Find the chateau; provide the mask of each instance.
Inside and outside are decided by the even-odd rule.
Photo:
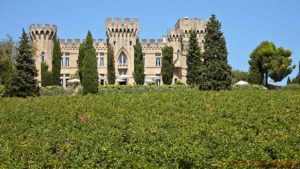
[[[167,36],[161,38],[156,41],[153,39],[147,40],[142,38],[141,43],[145,66],[145,83],[161,83],[161,74],[162,48],[165,46],[172,46],[174,50],[173,61],[177,60],[175,64],[173,83],[179,82],[186,83],[186,74],[187,72],[186,57],[188,50],[189,33],[192,29],[196,30],[199,44],[203,50],[204,35],[206,28],[206,24],[207,20],[202,20],[199,18],[195,18],[191,19],[186,17],[177,21],[174,29],[167,30]],[[107,38],[106,40],[100,39],[98,41],[94,40],[94,44],[97,55],[97,61],[99,77],[99,82],[102,86],[106,83],[107,67],[107,43],[113,46],[114,52],[116,76],[116,83],[123,84],[134,84],[133,72],[134,70],[134,46],[138,38],[139,30],[139,20],[126,18],[123,20],[119,18],[112,19],[107,17],[106,22],[106,32]],[[39,73],[38,80],[41,80],[40,71],[41,73],[41,62],[46,62],[49,66],[50,71],[52,68],[52,59],[53,41],[52,41],[57,30],[57,26],[47,24],[43,26],[39,24],[30,26],[30,36],[37,47],[37,54],[35,57],[35,63]],[[60,39],[61,51],[62,51],[61,70],[61,84],[66,87],[67,82],[77,71],[77,62],[79,51],[80,39],[68,39],[66,42],[64,39]]]

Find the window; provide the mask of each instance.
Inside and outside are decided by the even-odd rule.
[[[117,45],[116,44],[116,41],[113,41],[113,46]]]
[[[69,67],[70,66],[69,63],[69,57],[65,57],[65,67]]]
[[[160,67],[161,65],[161,53],[157,53],[155,54],[156,56],[156,62],[155,62],[157,67]]]
[[[122,53],[119,58],[119,64],[122,65],[126,65],[127,61],[127,60],[126,56]]]
[[[129,42],[130,48],[132,45],[132,41]]]
[[[104,57],[100,57],[100,64],[99,62],[100,66],[104,66]]]
[[[179,60],[180,56],[180,51],[178,49],[177,54],[177,60]]]
[[[61,61],[61,65],[63,68],[64,64],[64,58],[62,56]]]
[[[45,53],[43,51],[41,54],[41,62],[45,62]]]

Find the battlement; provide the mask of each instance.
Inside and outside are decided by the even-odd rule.
[[[72,50],[79,50],[80,44],[81,44],[81,40],[79,39],[74,39],[76,40],[70,39],[66,39],[68,40],[62,39],[60,39],[60,44],[62,49],[65,50],[67,49]],[[94,38],[94,47],[98,49],[103,48],[105,48],[107,46],[103,39],[99,39],[97,42]],[[86,40],[84,39],[82,42],[83,42]]]
[[[139,23],[138,19],[134,18],[136,19],[125,18],[123,21],[121,18],[115,18],[113,21],[112,18],[107,18],[106,21],[106,33],[108,37],[128,37],[137,37],[138,32],[139,28]]]
[[[142,39],[141,44],[142,48],[150,49],[153,48],[163,48],[164,46],[163,39],[158,39],[156,42],[155,39],[150,39],[149,41],[146,39]]]
[[[139,26],[139,22],[137,18],[132,19],[128,18],[126,18],[123,20],[120,18],[115,18],[113,22],[112,18],[107,18],[106,21],[106,28],[112,28],[110,29],[115,28],[138,28]]]
[[[180,19],[176,22],[175,29],[187,30],[196,29],[200,29],[204,27],[206,27],[206,26],[208,19],[194,18],[190,18],[186,17],[181,19]]]
[[[29,28],[29,33],[32,39],[36,40],[43,39],[41,38],[45,39],[52,40],[56,32],[57,28],[57,26],[55,25],[45,24],[45,26],[44,26],[41,24],[36,24],[38,25],[32,24],[31,24]]]

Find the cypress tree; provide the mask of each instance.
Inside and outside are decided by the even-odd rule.
[[[47,62],[42,62],[41,65],[41,85],[42,87],[51,86],[53,84],[52,77],[53,77],[51,72],[48,71],[48,67],[50,67],[45,63]]]
[[[199,90],[219,90],[230,89],[231,81],[231,68],[228,64],[227,57],[228,53],[227,51],[225,39],[223,34],[221,31],[221,23],[216,19],[215,15],[212,15],[207,24],[206,33],[204,39],[205,39],[203,56],[204,58],[204,67],[201,77],[202,80],[199,86]]]
[[[167,85],[171,85],[172,83],[174,70],[173,55],[173,47],[169,47],[167,46],[162,49],[162,56],[163,54],[162,60],[162,64],[161,71],[162,79],[163,83]]]
[[[115,73],[115,68],[114,63],[115,65],[114,57],[114,53],[113,49],[109,43],[106,44],[108,45],[107,52],[107,78],[108,82],[110,85],[114,85],[115,83],[116,76]]]
[[[200,71],[202,68],[202,60],[201,62],[202,57],[200,48],[198,42],[197,38],[197,34],[195,30],[191,30],[189,41],[189,45],[187,57],[187,84],[191,85],[195,85],[199,82],[198,81],[201,71]]]
[[[87,35],[86,42],[86,47],[84,55],[82,71],[82,82],[83,90],[84,94],[91,93],[96,93],[98,92],[99,80],[98,72],[97,68],[97,64],[96,51],[93,45],[93,40],[92,35],[90,31],[89,30]]]
[[[134,69],[133,76],[136,84],[143,85],[144,83],[145,76],[144,71],[144,64],[142,50],[141,44],[140,43],[138,38],[136,41],[136,45],[134,45]]]
[[[82,42],[80,45],[79,49],[78,62],[77,60],[78,68],[78,72],[80,81],[82,84],[82,76],[83,60],[85,55],[86,45],[85,47],[85,42]]]
[[[61,65],[61,61],[62,57],[60,56],[62,56],[60,44],[59,40],[56,38],[56,34],[53,40],[54,47],[53,47],[52,64],[52,85],[60,85],[60,79]]]
[[[39,94],[39,88],[37,80],[34,78],[38,76],[37,70],[35,66],[33,55],[33,46],[27,34],[23,28],[23,31],[21,39],[19,44],[18,53],[15,59],[15,71],[11,78],[6,90],[6,96],[14,97],[13,96],[19,97],[38,96]]]

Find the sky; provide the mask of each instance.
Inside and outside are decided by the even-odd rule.
[[[7,0],[2,0],[0,10],[0,39],[4,39],[8,33],[18,42],[23,27],[27,32],[30,24],[53,24],[57,25],[59,38],[70,39],[84,39],[89,29],[92,32],[94,39],[106,39],[105,30],[105,18],[138,18],[140,22],[140,26],[139,39],[148,39],[152,38],[157,39],[167,34],[167,30],[174,27],[177,20],[184,17],[195,18],[209,18],[211,14],[215,14],[222,24],[222,30],[225,36],[229,55],[228,56],[229,63],[233,69],[237,69],[247,71],[249,67],[248,62],[250,54],[260,42],[266,40],[274,42],[276,46],[291,50],[293,62],[297,67],[289,77],[293,78],[297,75],[300,58],[300,0],[75,0]],[[287,79],[285,79],[278,84],[285,84]]]

